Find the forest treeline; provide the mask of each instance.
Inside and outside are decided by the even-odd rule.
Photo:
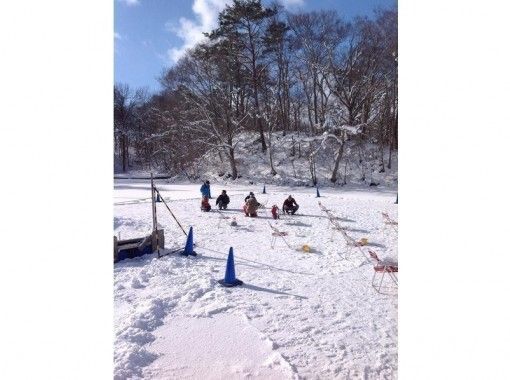
[[[237,145],[242,132],[256,132],[258,149],[265,154],[272,175],[278,171],[273,162],[274,133],[291,134],[308,145],[307,154],[312,165],[318,151],[327,146],[332,153],[330,181],[336,182],[340,165],[346,149],[357,149],[361,161],[368,146],[377,153],[380,172],[390,167],[392,154],[398,149],[397,38],[397,9],[377,9],[372,17],[361,17],[347,21],[334,11],[291,13],[284,11],[278,4],[266,7],[258,0],[236,0],[218,15],[218,27],[206,35],[205,41],[186,53],[175,65],[165,71],[159,79],[163,90],[149,97],[144,89],[132,89],[122,83],[114,86],[114,121],[115,163],[120,170],[128,171],[131,165],[141,168],[163,170],[170,174],[180,174],[190,162],[200,159],[207,151],[216,150],[229,161],[230,177],[234,179],[239,175],[236,163]]]

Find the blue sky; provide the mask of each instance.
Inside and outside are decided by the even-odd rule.
[[[126,83],[135,88],[142,87],[147,87],[151,93],[160,89],[157,79],[165,69],[173,65],[178,58],[183,54],[186,48],[194,45],[202,37],[201,33],[215,27],[218,12],[231,0],[115,0],[114,21],[114,76],[116,82]],[[390,7],[395,6],[397,0],[279,0],[288,11],[334,9],[347,20],[359,15],[371,15],[376,7]]]

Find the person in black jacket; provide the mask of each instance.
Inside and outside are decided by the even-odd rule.
[[[296,202],[294,198],[290,195],[289,196],[284,202],[282,208],[283,212],[285,213],[294,215],[297,210],[298,210],[299,206]]]
[[[226,190],[222,190],[222,191],[221,195],[217,197],[216,202],[216,204],[220,210],[225,209],[226,209],[230,201],[229,197],[226,192]]]
[[[244,201],[247,202],[248,200],[251,196],[255,197],[253,192],[251,192],[247,195],[249,196],[246,196]]]

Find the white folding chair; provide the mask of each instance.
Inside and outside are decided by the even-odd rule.
[[[380,260],[375,252],[369,250],[370,257],[375,260],[374,271],[374,275],[372,279],[372,285],[380,294],[380,291],[385,275],[388,274],[388,276],[395,284],[398,288],[398,279],[397,275],[398,271],[398,263],[394,263],[386,262]],[[380,280],[378,288],[375,283],[375,279],[377,274],[382,275]]]

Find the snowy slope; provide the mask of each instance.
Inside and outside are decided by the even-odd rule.
[[[397,291],[386,282],[383,295],[371,288],[372,266],[359,251],[347,248],[341,235],[332,231],[329,221],[318,206],[314,189],[267,186],[268,195],[260,194],[261,186],[230,185],[226,188],[231,198],[230,209],[222,213],[200,213],[198,185],[192,184],[170,184],[159,180],[164,197],[183,226],[194,226],[197,257],[168,256],[158,259],[152,255],[115,264],[115,379],[143,377],[157,379],[177,378],[206,379],[230,378],[285,379],[301,378],[314,379],[395,379],[397,371]],[[354,239],[368,238],[370,248],[383,257],[397,259],[397,232],[383,223],[382,210],[397,220],[396,192],[387,187],[356,189],[322,189],[320,201],[338,217],[341,224]],[[151,229],[150,187],[148,181],[117,180],[114,195],[115,233],[123,238],[141,236]],[[261,212],[258,218],[246,218],[240,211],[243,198],[250,191],[254,191],[260,202],[270,206],[275,202],[280,207],[285,197],[291,193],[300,205],[299,214],[274,222],[268,212]],[[158,222],[164,227],[167,248],[184,246],[185,237],[162,204],[158,204]],[[227,253],[230,246],[234,247],[237,277],[245,282],[244,286],[230,289],[219,286],[217,280],[224,276]],[[268,222],[287,233],[286,242],[279,238],[274,249],[270,247],[271,231]],[[212,185],[212,193],[215,197],[222,188]],[[312,252],[306,253],[301,249],[304,244],[310,245]],[[238,227],[229,226],[233,216],[238,220]]]
[[[308,159],[309,145],[306,137],[293,134],[284,135],[280,132],[273,135],[274,166],[277,172],[276,176],[270,175],[269,155],[261,152],[256,133],[243,133],[239,138],[236,153],[236,160],[240,177],[236,182],[247,183],[268,183],[282,185],[311,186],[310,163]],[[347,144],[338,171],[338,179],[335,185],[330,180],[334,164],[334,156],[336,149],[336,145],[326,143],[323,148],[318,150],[315,163],[318,183],[322,186],[340,186],[343,181],[351,185],[368,185],[372,182],[396,188],[398,176],[398,154],[394,152],[392,159],[392,168],[380,173],[377,146],[366,144],[363,154],[364,161],[360,164],[358,150]],[[216,151],[210,151],[204,158],[195,163],[196,173],[200,178],[219,181],[227,179],[230,168],[229,161],[224,155],[220,156]],[[385,165],[387,165],[388,155],[386,150],[385,159]],[[291,155],[293,142],[295,147],[293,156]]]
[[[174,175],[172,180],[203,180],[207,179],[213,182],[228,184],[233,183],[240,184],[263,183],[292,186],[311,186],[310,163],[308,159],[309,145],[306,137],[292,133],[284,136],[281,132],[274,133],[273,140],[274,163],[277,173],[274,177],[270,172],[269,155],[261,152],[257,133],[241,133],[236,141],[236,151],[235,156],[239,177],[235,182],[228,177],[231,170],[228,158],[224,153],[220,153],[216,150],[211,150],[202,157],[193,162],[187,163],[186,172]],[[376,183],[387,187],[396,188],[398,177],[398,152],[392,152],[391,169],[387,169],[388,159],[388,152],[386,147],[385,156],[385,172],[380,173],[380,167],[378,147],[367,143],[363,152],[364,161],[360,163],[358,150],[351,145],[346,146],[338,171],[338,180],[334,185],[330,180],[334,163],[335,144],[326,143],[324,147],[318,151],[316,159],[317,180],[320,186],[333,187],[341,187],[344,182],[349,185],[367,187],[371,183]],[[116,172],[116,177],[123,178],[150,177],[150,170],[132,170],[127,173]],[[155,174],[167,176],[173,176],[169,173],[152,169]],[[294,143],[294,155],[290,154]]]

